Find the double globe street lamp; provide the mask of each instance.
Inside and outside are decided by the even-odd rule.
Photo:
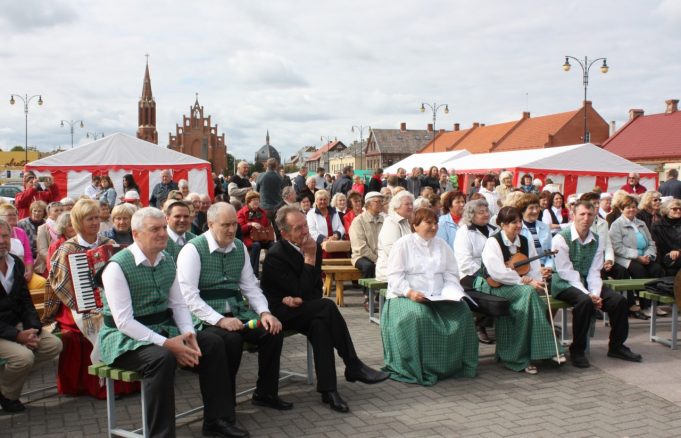
[[[587,120],[587,111],[586,107],[587,97],[587,91],[589,80],[589,72],[592,66],[597,62],[602,60],[603,62],[600,68],[601,73],[605,74],[609,71],[609,67],[607,64],[607,59],[603,57],[592,60],[590,61],[585,55],[583,62],[579,59],[573,56],[565,56],[565,62],[562,67],[564,71],[568,72],[572,67],[569,61],[571,59],[577,62],[582,70],[583,74],[584,100],[584,134],[583,139],[584,143],[588,143],[590,140],[590,135],[588,131]]]
[[[65,127],[65,123],[69,125],[71,138],[71,149],[73,149],[74,139],[74,127],[79,123],[79,128],[84,128],[84,124],[82,120],[71,121],[67,120],[61,120],[60,125],[61,127]]]
[[[20,99],[24,102],[25,124],[25,164],[29,163],[28,162],[28,125],[28,115],[29,105],[32,100],[37,97],[38,98],[37,103],[41,106],[43,105],[43,101],[41,95],[34,95],[30,97],[26,94],[22,96],[18,94],[11,94],[10,103],[13,106],[16,102],[15,97]]]
[[[441,104],[439,105],[435,103],[431,104],[421,102],[420,112],[424,113],[427,106],[432,112],[432,117],[433,121],[432,125],[433,133],[433,152],[435,152],[435,143],[436,121],[436,117],[437,113],[440,108],[444,107],[444,114],[449,114],[448,104]]]

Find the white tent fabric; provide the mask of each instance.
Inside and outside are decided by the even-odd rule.
[[[452,160],[464,157],[471,154],[466,150],[461,150],[459,151],[436,152],[428,153],[416,153],[384,169],[384,174],[396,174],[398,169],[402,168],[406,169],[407,173],[411,173],[411,170],[415,167],[420,167],[427,169],[433,166],[451,168],[450,164]]]
[[[592,144],[588,143],[576,145],[537,149],[468,155],[447,163],[455,169],[457,174],[479,174],[506,169],[514,172],[514,185],[518,185],[521,174],[542,175],[542,179],[551,178],[553,182],[562,186],[566,194],[579,193],[591,190],[599,182],[604,190],[611,192],[625,184],[627,173],[636,172],[641,175],[641,183],[651,189],[657,187],[657,174],[642,166],[632,162]]]
[[[26,164],[26,170],[32,170],[41,175],[52,175],[62,194],[76,199],[83,194],[85,189],[90,183],[92,174],[101,175],[108,174],[112,181],[119,197],[123,195],[122,178],[124,174],[132,174],[140,188],[142,202],[146,204],[150,192],[160,180],[160,172],[165,169],[170,169],[176,182],[180,179],[188,179],[190,192],[214,194],[211,176],[211,163],[122,133],[116,133],[90,143]]]

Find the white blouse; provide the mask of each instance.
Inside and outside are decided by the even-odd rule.
[[[484,264],[487,272],[491,278],[505,285],[522,285],[521,276],[515,271],[506,266],[500,246],[496,238],[490,237],[486,243],[482,253],[482,261]],[[542,280],[540,270],[541,266],[540,259],[530,262],[530,270],[527,275],[536,280]],[[509,248],[510,253],[513,254],[520,250],[520,236],[516,237],[515,242],[510,242],[503,231],[500,231],[503,241]],[[537,254],[533,242],[528,242],[528,247],[529,257],[535,257]]]
[[[392,247],[389,257],[387,270],[388,282],[387,298],[404,297],[410,289],[421,292],[427,295],[445,295],[460,300],[465,294],[458,280],[457,264],[454,258],[454,253],[444,240],[437,237],[426,241],[417,234],[413,233],[399,239]]]
[[[384,222],[378,237],[376,269],[375,269],[376,279],[380,281],[386,281],[387,277],[387,268],[389,256],[394,243],[400,238],[411,233],[411,227],[408,219],[401,216],[394,211],[392,211],[384,218]]]
[[[558,234],[556,233],[560,230],[556,228],[555,229],[550,226],[554,225],[550,212],[547,207],[543,212],[541,220],[551,228],[551,231],[553,235]],[[560,228],[561,229],[568,227],[570,224],[569,220],[563,223],[562,209],[558,209],[554,207],[550,207],[554,213],[559,222]]]
[[[454,250],[460,278],[474,275],[480,269],[482,261],[481,257],[483,249],[488,238],[481,232],[475,228],[471,230],[468,226],[461,226],[457,231],[454,243]],[[494,228],[490,225],[488,225],[490,235],[492,235]]]

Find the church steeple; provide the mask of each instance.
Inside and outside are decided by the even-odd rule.
[[[143,140],[158,144],[158,134],[156,128],[156,106],[152,92],[148,61],[149,55],[145,55],[147,58],[143,86],[142,95],[138,103],[138,124],[137,137]]]
[[[266,145],[270,146],[270,141],[269,130],[267,130],[266,139]]]

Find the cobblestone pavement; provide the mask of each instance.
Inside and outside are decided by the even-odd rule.
[[[366,437],[551,436],[588,437],[679,436],[681,428],[681,353],[647,341],[647,322],[632,322],[629,346],[645,355],[644,364],[633,364],[606,358],[607,332],[600,323],[591,346],[592,367],[584,371],[567,365],[540,364],[540,373],[534,376],[508,371],[493,360],[493,347],[482,345],[478,378],[445,380],[430,388],[390,381],[377,385],[350,384],[339,378],[339,391],[351,407],[350,414],[336,413],[321,403],[319,394],[302,379],[295,378],[282,384],[280,391],[282,398],[295,403],[294,410],[283,412],[252,406],[247,397],[242,397],[237,409],[237,423],[258,437],[342,437],[349,436]],[[105,402],[85,397],[59,397],[52,389],[29,397],[28,412],[18,415],[8,415],[0,411],[0,437],[106,437]],[[382,352],[379,327],[369,323],[362,307],[359,290],[350,290],[342,311],[348,322],[359,355],[369,365],[382,366]],[[201,405],[197,376],[179,370],[176,382],[176,403],[178,412]],[[303,336],[292,336],[285,340],[281,368],[301,372],[305,371],[306,345]],[[129,396],[117,402],[120,425],[140,427],[139,396]],[[257,355],[245,353],[238,379],[239,390],[252,386],[256,379]],[[201,413],[178,420],[178,437],[201,437]],[[54,384],[55,367],[51,365],[33,373],[25,391]],[[338,375],[343,376],[342,362],[337,358]]]

